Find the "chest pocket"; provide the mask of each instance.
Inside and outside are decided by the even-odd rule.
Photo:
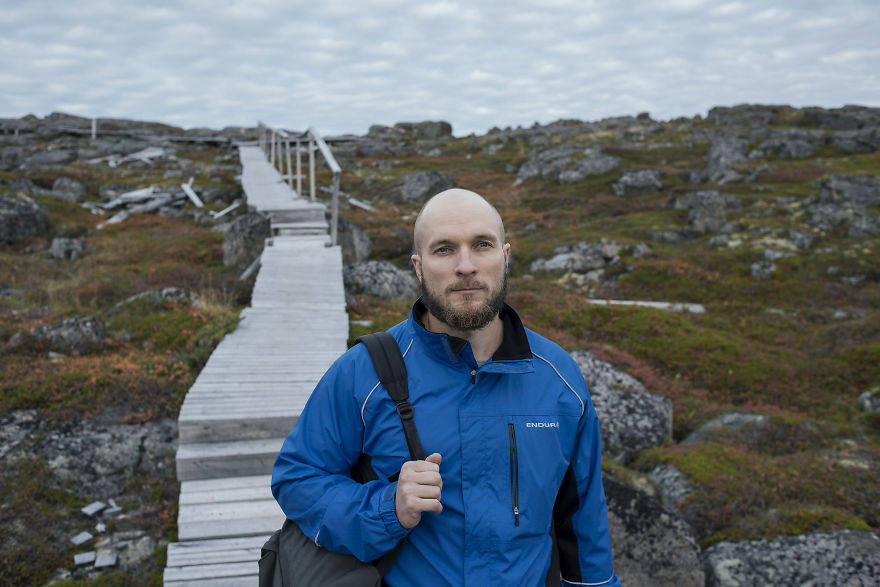
[[[549,530],[553,507],[560,484],[569,465],[578,416],[553,414],[512,414],[461,415],[462,445],[462,489],[466,513],[467,535],[496,543],[529,537],[545,538]]]

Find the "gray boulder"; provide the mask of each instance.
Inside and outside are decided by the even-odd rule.
[[[592,271],[602,269],[611,264],[619,262],[619,255],[623,245],[614,242],[604,241],[598,243],[582,242],[577,244],[558,247],[554,249],[554,256],[548,259],[538,259],[532,262],[530,271],[559,271],[579,273],[588,273]]]
[[[734,168],[748,162],[748,141],[732,136],[721,136],[714,139],[710,145],[708,156],[707,174],[709,182],[720,184],[740,180],[743,176]]]
[[[57,237],[52,239],[52,242],[47,254],[56,259],[71,260],[77,259],[82,256],[85,251],[85,247],[82,241],[73,238]]]
[[[408,273],[400,270],[387,261],[362,261],[344,267],[343,274],[344,285],[348,295],[367,295],[387,300],[400,299],[412,299],[416,297],[418,284],[415,278]]]
[[[695,443],[710,440],[716,436],[735,434],[739,435],[748,434],[754,434],[756,430],[765,428],[768,422],[766,417],[758,414],[738,413],[728,413],[720,416],[704,424],[685,438],[682,443]]]
[[[670,511],[677,512],[679,507],[689,495],[693,492],[693,488],[687,478],[678,468],[673,465],[665,463],[661,463],[653,468],[649,474],[649,476],[656,486],[663,507]]]
[[[880,413],[880,386],[872,389],[861,394],[858,399],[859,404],[862,410],[869,413]]]
[[[832,175],[824,182],[819,184],[820,190],[818,195],[811,197],[806,208],[807,223],[825,232],[841,225],[846,228],[849,237],[868,237],[880,234],[880,225],[878,225],[878,214],[872,210],[880,205],[880,176],[856,175]]]
[[[412,174],[405,176],[399,189],[399,199],[402,203],[422,205],[431,197],[442,191],[458,186],[453,175],[444,175],[432,170]]]
[[[193,300],[193,294],[188,290],[177,287],[166,287],[166,288],[144,291],[129,297],[114,305],[111,310],[111,314],[115,313],[124,308],[126,305],[143,300],[155,307],[159,307],[167,301],[168,302],[179,304],[190,304]]]
[[[805,250],[811,248],[817,239],[818,238],[814,233],[804,231],[790,230],[789,233],[789,238],[796,247],[801,250]]]
[[[24,163],[25,167],[29,168],[52,167],[65,165],[77,160],[78,156],[76,150],[70,149],[57,149],[55,150],[46,150],[38,151],[28,157]]]
[[[571,355],[578,364],[589,389],[591,399],[600,420],[603,452],[619,461],[626,462],[641,450],[662,444],[672,433],[672,402],[667,398],[647,392],[639,381],[587,351],[572,351]]]
[[[566,184],[581,181],[592,175],[600,175],[611,171],[619,167],[622,163],[619,158],[605,154],[597,148],[585,150],[583,158],[576,162],[572,168],[566,169],[559,174],[558,179],[559,183]]]
[[[770,125],[778,115],[781,107],[772,105],[761,105],[743,104],[731,107],[714,107],[707,113],[707,120],[720,126],[761,128]]]
[[[527,179],[538,176],[545,180],[558,179],[561,171],[572,164],[572,156],[581,152],[581,148],[568,144],[564,144],[545,148],[536,149],[531,152],[528,158],[519,169],[513,185],[520,185]]]
[[[18,168],[24,161],[26,157],[26,152],[24,148],[19,146],[8,146],[0,148],[0,170],[5,171],[10,171]]]
[[[365,232],[356,225],[344,219],[340,218],[338,228],[338,243],[342,249],[343,264],[348,265],[368,259],[372,251],[372,244]]]
[[[43,236],[48,232],[48,226],[45,216],[49,212],[40,202],[22,193],[10,193],[0,193],[0,242],[13,243],[30,237]]]
[[[669,204],[676,209],[688,209],[689,231],[694,235],[704,235],[710,232],[729,232],[733,229],[727,222],[726,213],[728,209],[735,209],[742,206],[736,196],[724,194],[715,190],[704,190],[706,191],[691,192],[682,197],[673,198]]]
[[[824,132],[820,130],[788,128],[768,131],[768,137],[758,146],[758,154],[774,154],[784,158],[805,158],[813,155],[816,148],[825,142],[826,136]]]
[[[53,182],[52,192],[55,197],[71,202],[76,202],[82,200],[86,194],[86,189],[80,182],[72,178],[66,177],[60,177]]]
[[[49,351],[64,352],[77,352],[82,353],[103,345],[105,334],[104,325],[94,316],[73,317],[54,325],[41,327],[22,333],[15,334],[6,345],[7,350],[13,350],[28,342],[41,346],[45,346]]]
[[[829,143],[834,146],[848,151],[859,152],[872,152],[880,150],[880,127],[875,127],[856,130],[833,132],[830,137]]]
[[[271,234],[270,221],[265,215],[256,212],[252,212],[240,216],[231,223],[223,240],[223,261],[226,266],[246,267],[252,263],[262,252],[266,240]]]
[[[770,278],[776,271],[776,265],[771,261],[763,260],[751,264],[750,269],[751,276],[756,279],[760,279],[761,280]]]
[[[763,587],[767,585],[800,587],[806,585],[822,585],[873,586],[880,583],[880,538],[871,532],[844,530],[839,532],[780,537],[773,540],[744,541],[735,543],[723,542],[712,546],[704,552],[706,583],[707,587]]]
[[[677,514],[663,509],[657,501],[638,491],[603,474],[603,483],[607,501],[609,525],[615,570],[623,585],[663,587],[704,587],[705,577],[700,557],[700,550],[693,528]]]
[[[660,172],[656,170],[646,170],[631,171],[624,174],[612,186],[614,193],[618,196],[627,196],[640,195],[654,193],[661,190],[663,186],[660,180]]]

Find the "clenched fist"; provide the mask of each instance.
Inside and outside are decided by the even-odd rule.
[[[420,522],[422,513],[427,511],[438,513],[442,511],[441,499],[442,480],[439,470],[441,455],[434,452],[423,461],[409,461],[403,464],[400,472],[395,499],[396,514],[402,526],[407,529],[412,528]]]

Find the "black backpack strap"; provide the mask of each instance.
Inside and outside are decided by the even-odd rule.
[[[395,402],[404,432],[410,455],[412,460],[425,460],[426,455],[423,449],[413,417],[415,412],[409,401],[406,367],[398,345],[394,338],[388,333],[383,331],[359,337],[354,343],[362,343],[366,346],[381,382]]]

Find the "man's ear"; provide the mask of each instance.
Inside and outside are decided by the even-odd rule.
[[[413,266],[417,276],[417,277],[421,282],[422,275],[421,258],[417,253],[411,254],[411,262]]]
[[[511,246],[509,242],[508,242],[504,244],[503,249],[505,261],[505,265],[509,267],[510,255]]]

